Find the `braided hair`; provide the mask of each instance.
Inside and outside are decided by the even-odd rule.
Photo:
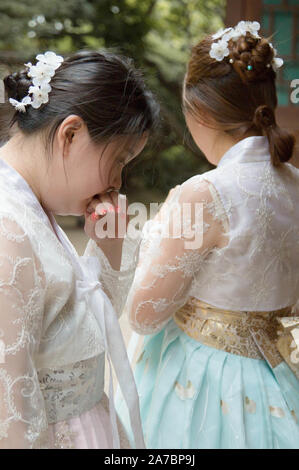
[[[274,57],[274,49],[266,38],[257,38],[249,32],[235,39],[230,39],[228,43],[229,55],[219,62],[212,59],[209,54],[213,40],[212,36],[208,36],[193,47],[184,82],[183,104],[184,110],[189,112],[201,120],[211,117],[213,122],[212,128],[216,122],[217,128],[237,137],[243,137],[249,134],[254,135],[263,135],[268,137],[272,165],[278,166],[292,157],[295,141],[295,137],[279,127],[276,121],[275,112],[277,105],[277,97],[275,81],[276,73],[271,64]]]

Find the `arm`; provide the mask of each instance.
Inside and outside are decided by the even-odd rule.
[[[128,312],[130,325],[138,334],[151,334],[160,331],[173,315],[187,300],[193,279],[202,266],[207,256],[214,250],[227,244],[228,221],[214,187],[210,183],[199,178],[192,178],[179,187],[171,194],[167,205],[163,205],[161,210],[153,220],[147,223],[150,229],[149,234],[145,234],[141,244],[139,260],[134,279],[128,298],[126,308]],[[160,232],[169,224],[169,235],[174,235],[176,223],[179,219],[178,208],[184,216],[180,218],[182,227],[182,236],[175,238],[173,236],[163,237]],[[190,227],[197,232],[197,239],[191,237]]]
[[[110,299],[119,318],[120,316],[132,281],[137,263],[140,240],[130,238],[125,230],[119,227],[118,211],[110,212],[111,206],[115,209],[118,204],[121,211],[120,217],[126,215],[125,227],[127,227],[129,220],[127,213],[127,201],[124,195],[110,193],[109,195],[102,196],[100,200],[96,198],[90,203],[89,211],[94,210],[100,215],[103,203],[108,212],[104,217],[106,222],[115,220],[113,225],[116,231],[116,238],[110,239],[99,238],[95,230],[96,226],[88,212],[86,214],[86,223],[85,230],[90,238],[85,250],[83,257],[88,256],[94,256],[98,258],[101,266],[101,272],[99,281],[102,283],[103,289]]]
[[[17,448],[33,448],[47,445],[46,435],[47,427],[47,420],[43,397],[40,388],[37,373],[34,362],[34,357],[39,345],[43,312],[43,290],[41,284],[41,272],[37,270],[35,257],[29,240],[26,234],[14,219],[9,216],[0,215],[0,337],[2,341],[3,351],[0,364],[0,449]]]
[[[103,286],[103,289],[110,299],[119,318],[121,316],[125,302],[133,280],[137,263],[140,243],[140,239],[132,239],[125,235],[122,248],[120,269],[113,269],[108,258],[100,247],[94,240],[90,239],[87,244],[84,254],[84,256],[95,256],[99,259],[101,266],[101,274],[99,279]]]

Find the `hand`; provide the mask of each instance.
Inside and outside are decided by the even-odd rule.
[[[129,220],[127,213],[127,203],[126,196],[118,194],[118,192],[114,191],[94,198],[89,205],[85,213],[85,224],[84,228],[85,232],[89,238],[93,239],[102,250],[108,259],[113,269],[119,270],[120,264],[123,240],[126,233]]]
[[[115,191],[93,198],[85,213],[85,224],[84,229],[88,237],[91,238],[97,242],[101,242],[105,240],[113,241],[121,239],[125,236],[129,220],[127,213],[128,204],[125,195],[122,195]]]

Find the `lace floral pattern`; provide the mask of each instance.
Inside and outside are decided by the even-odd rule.
[[[57,438],[57,446],[73,446],[75,436],[67,435],[67,420],[93,407],[101,398],[104,377],[103,362],[100,358],[103,352],[103,335],[87,294],[78,288],[77,272],[74,265],[83,262],[61,228],[50,219],[27,183],[18,172],[0,159],[0,299],[1,308],[0,329],[0,448],[26,448],[43,449],[52,448],[53,442],[49,430],[49,423],[66,422]],[[132,278],[133,272],[130,244],[127,240],[128,249],[122,263],[124,284],[127,276]],[[119,290],[114,287],[113,298],[120,311],[125,295],[118,299]],[[88,256],[90,243],[83,256]],[[120,275],[115,273],[115,286]]]
[[[132,287],[127,300],[126,309],[129,314],[129,322],[133,329],[140,334],[152,334],[162,329],[176,310],[180,308],[187,300],[192,283],[206,258],[215,247],[227,244],[225,228],[228,228],[228,218],[215,192],[212,192],[210,183],[203,181],[199,184],[197,178],[193,178],[181,186],[171,200],[168,213],[162,209],[151,223],[150,235],[143,236],[141,241],[139,263],[137,267]],[[191,210],[186,225],[182,224],[183,230],[180,237],[174,238],[164,236],[163,231],[158,228],[166,220],[173,224],[173,220],[177,220],[177,206],[181,207],[183,214],[185,202],[189,202],[194,209],[196,203],[201,204],[202,212],[202,220],[198,231],[198,225],[195,221],[195,211]],[[196,234],[205,235],[195,249],[186,248],[186,227],[192,227],[197,228]],[[191,232],[187,232],[188,239]],[[198,189],[196,193],[194,187]]]
[[[77,438],[78,433],[73,431],[71,431],[69,424],[65,421],[57,423],[58,430],[55,433],[55,438],[53,446],[53,448],[60,449],[71,449],[75,448],[74,440],[76,436]]]
[[[39,341],[43,315],[43,296],[30,242],[25,232],[12,216],[4,215],[0,217],[0,268],[1,326],[2,335],[5,343],[4,362],[0,364],[0,394],[1,398],[0,411],[0,448],[32,448],[35,442],[47,427],[46,411],[43,405],[43,397],[40,389],[37,375],[33,360]],[[19,427],[25,430],[20,438]]]
[[[201,175],[215,186],[228,216],[230,226],[229,243],[226,248],[214,251],[204,262],[190,289],[190,295],[216,306],[232,310],[253,311],[257,310],[270,311],[294,304],[298,297],[298,277],[295,270],[299,260],[298,227],[299,214],[298,209],[298,170],[288,163],[278,169],[272,166],[266,144],[259,141],[259,148],[255,147],[255,139],[251,143],[247,142],[247,147],[239,145],[239,155],[231,153],[232,163],[226,158],[216,169]],[[254,152],[258,153],[254,159]]]
[[[143,232],[138,265],[126,306],[132,328],[139,334],[152,334],[162,329],[175,312],[192,296],[220,308],[241,311],[271,311],[295,304],[298,298],[298,277],[296,272],[299,261],[298,223],[299,219],[298,193],[299,181],[299,171],[287,163],[278,169],[272,166],[266,138],[257,137],[245,139],[229,150],[216,169],[194,176],[177,188],[168,201],[170,208],[162,209],[153,220],[146,222],[152,230]],[[185,203],[203,203],[203,224],[199,228],[194,220],[188,219],[187,227],[196,227],[203,235],[203,245],[198,249],[184,249],[184,232],[181,240],[163,239],[163,225],[169,218],[172,205]]]
[[[38,371],[39,383],[43,394],[48,422],[50,424],[73,418],[90,409],[101,399],[104,388],[104,375],[105,357],[103,352],[103,354],[84,361],[81,361],[62,368],[52,369],[42,369]]]
[[[96,256],[100,261],[102,270],[100,280],[106,293],[110,299],[113,306],[119,318],[122,313],[126,298],[134,277],[139,252],[140,240],[133,240],[125,236],[123,246],[123,251],[120,269],[119,271],[112,269],[108,260],[101,249],[99,247],[94,240],[90,239],[87,245],[84,255],[89,256]]]

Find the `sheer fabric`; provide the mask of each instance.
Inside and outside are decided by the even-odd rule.
[[[299,383],[293,371],[284,360],[275,366],[264,360],[268,355],[244,357],[241,345],[251,343],[236,324],[236,311],[241,314],[243,326],[254,320],[254,312],[268,312],[293,307],[293,313],[298,315],[299,266],[299,170],[285,162],[279,169],[272,166],[267,137],[249,137],[239,142],[226,152],[215,169],[191,178],[173,192],[180,202],[204,202],[203,219],[204,242],[202,247],[185,250],[184,241],[161,237],[165,223],[160,224],[159,216],[147,223],[152,226],[152,232],[143,231],[138,265],[126,306],[132,328],[143,337],[133,333],[129,346],[140,402],[143,428],[147,447],[152,449],[245,448],[298,448],[299,436]],[[190,304],[206,304],[221,312],[213,330],[204,315],[200,316]],[[217,347],[207,344],[202,335],[197,339],[187,333],[188,328],[211,335]],[[117,409],[126,430],[130,431],[121,395],[118,394]],[[187,321],[180,325],[176,322],[179,312],[186,312]],[[233,320],[228,326],[224,325],[227,310]],[[269,356],[276,345],[270,341]],[[169,210],[171,214],[175,199],[171,199]],[[277,329],[273,321],[269,328]],[[192,324],[192,313],[197,318]],[[292,350],[297,347],[294,339]],[[232,348],[227,347],[231,340]]]
[[[84,255],[80,258],[75,249],[52,215],[50,220],[28,184],[18,172],[0,158],[0,302],[1,306],[0,325],[0,448],[111,448],[114,442],[110,404],[108,409],[104,388],[105,344],[102,327],[103,323],[97,315],[112,315],[112,301],[120,315],[121,303],[109,288],[105,289],[110,300],[101,291],[101,285],[106,283],[105,268],[101,273],[99,251],[91,239],[87,245]],[[132,279],[132,272],[127,267],[125,256],[121,263],[124,268],[118,275],[119,292],[125,292]],[[98,278],[91,282],[79,279],[77,267],[81,266],[85,274],[93,265],[99,269]],[[124,431],[116,419],[121,447],[129,447]],[[92,293],[96,288],[101,300],[97,308],[90,300]],[[142,444],[142,432],[138,441]]]
[[[130,324],[135,331],[141,334],[151,334],[161,330],[176,310],[180,308],[186,301],[189,295],[190,288],[200,268],[211,252],[227,244],[229,223],[216,191],[212,184],[203,180],[200,184],[189,181],[179,187],[153,220],[148,221],[143,228],[143,238],[140,249],[139,263],[128,299],[126,307],[129,313]],[[168,233],[162,231],[169,227]]]
[[[0,448],[22,448],[31,447],[35,440],[47,427],[47,420],[43,396],[40,389],[34,358],[40,343],[44,310],[43,278],[29,239],[25,232],[11,215],[1,215],[0,224],[0,269],[1,339],[5,344],[4,355],[0,369]]]
[[[295,305],[298,300],[299,285],[298,270],[299,259],[298,226],[299,221],[298,190],[299,170],[287,163],[276,169],[271,163],[267,137],[249,137],[239,142],[224,155],[215,169],[193,177],[177,188],[165,209],[144,227],[138,266],[126,306],[132,328],[139,334],[149,334],[160,331],[174,313],[192,296],[220,308],[239,311],[269,311]],[[203,231],[203,245],[199,248],[186,249],[184,229],[182,239],[163,238],[162,234],[166,219],[174,213],[177,203],[182,207],[186,203],[203,203],[203,225],[197,226],[192,216],[190,225],[196,228],[197,234]]]
[[[140,237],[136,240],[126,236],[123,243],[123,248],[121,264],[119,271],[113,269],[103,252],[94,240],[90,239],[86,247],[84,256],[96,256],[100,261],[101,267],[100,280],[104,290],[111,300],[119,318],[123,311],[127,296],[133,281],[138,260],[140,245]]]

